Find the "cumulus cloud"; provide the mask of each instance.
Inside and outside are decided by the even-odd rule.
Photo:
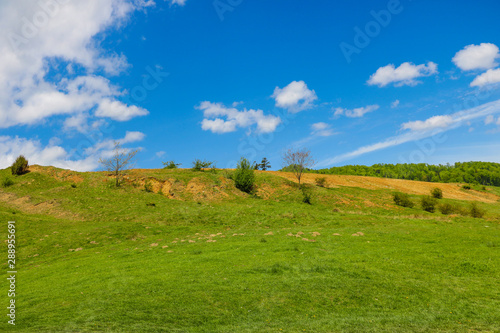
[[[334,116],[338,117],[339,116],[343,115],[350,118],[358,118],[362,117],[367,113],[375,111],[379,109],[379,105],[369,105],[369,106],[352,109],[353,110],[341,108],[336,108],[335,111]]]
[[[184,6],[187,1],[188,0],[169,0],[169,1],[172,5],[176,4],[177,5]]]
[[[53,116],[67,116],[67,126],[76,126],[82,129],[83,118],[80,114],[87,113],[86,117],[93,116],[91,111],[97,107],[100,116],[122,121],[128,120],[135,116],[148,114],[146,110],[137,107],[123,105],[117,100],[123,93],[105,77],[120,74],[128,65],[126,56],[101,49],[96,36],[123,24],[134,11],[154,5],[154,1],[138,0],[103,0],[98,2],[64,1],[51,0],[36,2],[26,0],[4,1],[0,3],[0,30],[5,32],[5,38],[0,39],[0,127],[4,128],[20,125],[36,125]],[[55,69],[59,75],[46,75]]]
[[[290,83],[290,84],[283,88],[276,87],[272,96],[271,97],[275,99],[275,106],[286,109],[292,113],[296,113],[304,110],[309,109],[313,106],[313,102],[317,100],[317,96],[314,90],[309,89],[304,81],[294,81]]]
[[[312,133],[311,132],[312,135],[326,137],[334,135],[335,133],[329,124],[323,122],[319,122],[311,125]]]
[[[465,71],[482,69],[484,70],[493,68],[497,66],[496,59],[500,57],[499,48],[495,45],[490,43],[482,43],[479,45],[469,45],[460,51],[456,53],[452,60],[456,66]]]
[[[281,118],[273,115],[264,115],[263,110],[250,110],[244,109],[240,111],[234,107],[227,107],[220,103],[214,103],[206,101],[197,106],[196,108],[203,111],[204,117],[202,124],[202,130],[209,131],[219,134],[234,132],[239,128],[249,128],[255,125],[257,133],[267,133],[274,132],[279,124],[281,123]]]
[[[399,100],[395,100],[392,104],[391,102],[391,108],[397,108],[399,106],[400,102]]]
[[[434,116],[424,121],[414,121],[405,123],[402,125],[402,129],[406,130],[406,129],[414,131],[425,131],[432,130],[438,128],[445,128],[449,126],[454,123],[454,117],[447,115],[443,115],[445,116],[439,115],[441,116]]]
[[[410,86],[414,86],[422,82],[415,79],[422,77],[430,76],[438,73],[437,66],[434,62],[429,62],[426,64],[416,65],[410,62],[406,62],[397,67],[397,68],[392,64],[379,68],[370,78],[367,82],[370,85],[375,85],[380,87],[384,87],[390,84],[394,84],[394,86],[398,87],[406,85]]]
[[[470,85],[472,87],[482,87],[489,84],[499,83],[500,81],[500,69],[491,69],[486,72],[478,76],[474,79]]]

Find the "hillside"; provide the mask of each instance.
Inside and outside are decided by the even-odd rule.
[[[0,216],[3,221],[16,220],[18,243],[18,319],[14,332],[233,332],[432,331],[494,331],[499,321],[500,292],[498,252],[500,245],[499,190],[495,187],[465,190],[458,184],[439,184],[354,176],[305,175],[306,190],[311,196],[311,205],[303,203],[303,194],[291,174],[279,172],[257,172],[255,194],[247,194],[237,190],[228,170],[194,172],[190,170],[131,170],[120,188],[113,187],[113,177],[105,172],[80,173],[51,167],[31,166],[28,174],[13,178],[15,184],[0,189]],[[473,200],[487,213],[483,219],[457,214],[427,213],[420,208],[419,200],[437,186],[441,187],[445,198],[439,201],[467,210]],[[406,192],[416,204],[413,209],[394,205],[392,194],[395,190]],[[315,177],[327,177],[327,187],[314,186]],[[0,170],[0,179],[11,177],[8,170]],[[1,237],[7,239],[7,228],[2,228]],[[0,305],[8,306],[4,297]]]

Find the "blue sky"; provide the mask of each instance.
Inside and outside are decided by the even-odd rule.
[[[219,0],[213,1],[183,0],[103,0],[95,3],[70,0],[42,0],[37,3],[25,0],[0,3],[0,27],[3,37],[0,42],[0,167],[8,167],[18,154],[26,154],[31,164],[51,165],[83,171],[99,169],[99,158],[109,156],[115,139],[128,148],[141,148],[136,167],[160,168],[163,161],[174,160],[187,168],[195,158],[216,161],[218,167],[233,167],[241,155],[257,162],[267,156],[274,169],[281,168],[281,153],[288,148],[309,148],[320,167],[354,164],[395,163],[450,163],[475,160],[500,162],[500,37],[498,23],[499,1],[431,1],[419,0],[361,1],[280,1]]]

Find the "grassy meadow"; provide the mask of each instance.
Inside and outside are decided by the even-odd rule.
[[[8,326],[5,314],[0,331],[31,332],[499,332],[500,325],[500,204],[479,202],[479,207],[487,212],[483,218],[424,212],[419,205],[420,195],[411,195],[415,208],[405,208],[394,205],[391,190],[373,190],[344,186],[329,188],[307,185],[312,205],[302,203],[303,193],[295,183],[270,173],[258,172],[255,195],[248,195],[236,189],[226,170],[195,172],[188,170],[133,170],[120,188],[113,187],[113,178],[102,172],[79,173],[53,168],[37,167],[24,176],[12,177],[8,169],[0,171],[0,180],[11,176],[15,184],[0,189],[0,220],[4,222],[0,236],[7,240],[7,221],[15,220],[17,253],[16,327]],[[445,191],[443,201],[467,209],[469,201],[447,199]],[[500,195],[499,188],[487,187],[486,192]],[[8,297],[1,297],[0,304],[6,310]],[[8,266],[3,262],[4,282]]]

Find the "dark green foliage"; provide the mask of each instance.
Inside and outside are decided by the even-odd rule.
[[[442,199],[443,197],[443,193],[441,189],[439,188],[434,188],[431,192],[432,197],[438,199]]]
[[[12,175],[22,175],[28,172],[28,162],[26,158],[22,155],[20,155],[11,166],[11,171]]]
[[[414,204],[411,200],[408,194],[399,192],[397,192],[393,194],[393,199],[396,205],[404,207],[412,208],[414,205]]]
[[[444,203],[444,204],[439,205],[439,207],[438,207],[442,214],[447,215],[449,215],[455,212],[455,207],[452,205],[448,203]]]
[[[311,205],[312,203],[311,201],[312,197],[312,192],[305,186],[301,186],[301,189],[303,196],[302,202]]]
[[[72,184],[71,185],[72,188],[76,188],[78,186],[74,183]]]
[[[261,170],[266,171],[266,170],[271,168],[270,162],[264,157],[261,162],[259,166]]]
[[[435,198],[428,196],[423,196],[421,200],[421,205],[422,209],[428,212],[433,213],[435,212],[437,202]]]
[[[371,176],[376,177],[402,179],[432,182],[453,183],[470,183],[484,185],[500,186],[500,164],[487,162],[465,162],[461,163],[442,165],[416,164],[376,164],[371,166],[355,165],[337,167],[333,167],[329,169],[322,169],[314,172],[326,174]]]
[[[245,158],[241,158],[237,165],[237,167],[233,175],[234,180],[236,188],[242,191],[247,193],[251,193],[254,187],[255,177],[254,173],[255,165],[250,164],[250,162]]]
[[[316,177],[315,179],[316,185],[321,187],[325,187],[326,183],[326,177]]]
[[[209,168],[215,163],[213,162],[204,160],[196,159],[193,163],[192,171],[203,171],[204,168]]]
[[[464,185],[463,184],[462,189],[467,190],[471,190],[471,186],[469,185]]]
[[[5,177],[2,181],[2,187],[7,188],[5,187],[10,187],[10,186],[14,185],[14,181],[10,178],[9,177]]]
[[[470,206],[470,210],[469,210],[471,217],[476,218],[483,218],[485,214],[485,211],[478,206],[474,201]]]
[[[180,163],[175,163],[175,161],[171,160],[172,161],[162,162],[164,166],[164,169],[176,169],[182,164]]]

